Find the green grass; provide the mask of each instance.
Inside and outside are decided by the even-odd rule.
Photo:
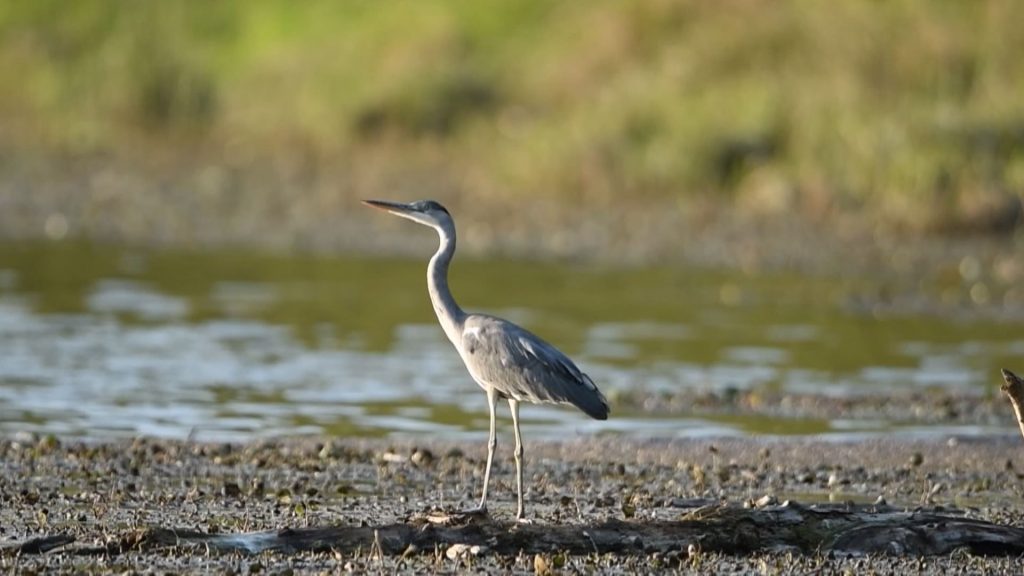
[[[627,199],[677,206],[708,199],[753,214],[800,214],[818,220],[851,213],[896,228],[999,230],[1019,223],[1024,180],[1024,4],[1010,0],[964,2],[915,0],[826,2],[729,0],[724,2],[654,0],[581,2],[436,0],[420,2],[225,0],[214,2],[135,2],[123,0],[7,2],[0,9],[0,143],[51,168],[84,158],[89,166],[128,164],[143,174],[191,173],[214,165],[240,172],[271,172],[314,205],[328,203],[322,195],[370,196],[438,195],[449,201],[501,207],[521,199],[584,200],[596,206],[615,206]],[[295,184],[293,173],[315,174],[316,185]],[[181,188],[189,189],[187,176],[169,176]]]

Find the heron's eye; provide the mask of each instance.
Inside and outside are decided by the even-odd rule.
[[[450,214],[446,208],[437,202],[432,200],[422,200],[414,203],[413,205],[417,210],[426,213],[435,212],[435,213],[439,212],[450,216]]]

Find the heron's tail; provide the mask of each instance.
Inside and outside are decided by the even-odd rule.
[[[578,395],[574,400],[573,404],[589,416],[598,420],[607,420],[610,410],[606,399],[588,375],[581,374],[589,393]]]

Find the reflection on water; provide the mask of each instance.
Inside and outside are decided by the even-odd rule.
[[[148,252],[67,244],[0,245],[0,433],[24,430],[86,436],[145,435],[233,439],[267,435],[318,433],[341,435],[429,434],[478,439],[486,426],[485,399],[438,328],[425,294],[424,261],[268,256],[245,253]],[[457,260],[453,270],[452,287],[464,308],[503,315],[528,326],[571,353],[605,390],[750,387],[843,394],[882,392],[897,387],[932,386],[981,390],[999,367],[1024,356],[1024,332],[1011,323],[943,314],[877,314],[853,302],[872,286],[869,279],[844,280],[685,269],[616,270],[548,264]],[[574,411],[547,406],[526,406],[522,412],[531,438],[614,432],[659,436],[748,434],[837,434],[845,437],[890,430],[894,423],[689,415],[679,418],[650,418],[613,409],[612,420],[597,423]],[[927,434],[935,429],[905,428],[905,433]]]

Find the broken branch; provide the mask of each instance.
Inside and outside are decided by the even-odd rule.
[[[1012,372],[1007,369],[1002,369],[1002,373],[1005,383],[1001,389],[1008,397],[1013,407],[1022,436],[1024,436],[1024,380]]]

